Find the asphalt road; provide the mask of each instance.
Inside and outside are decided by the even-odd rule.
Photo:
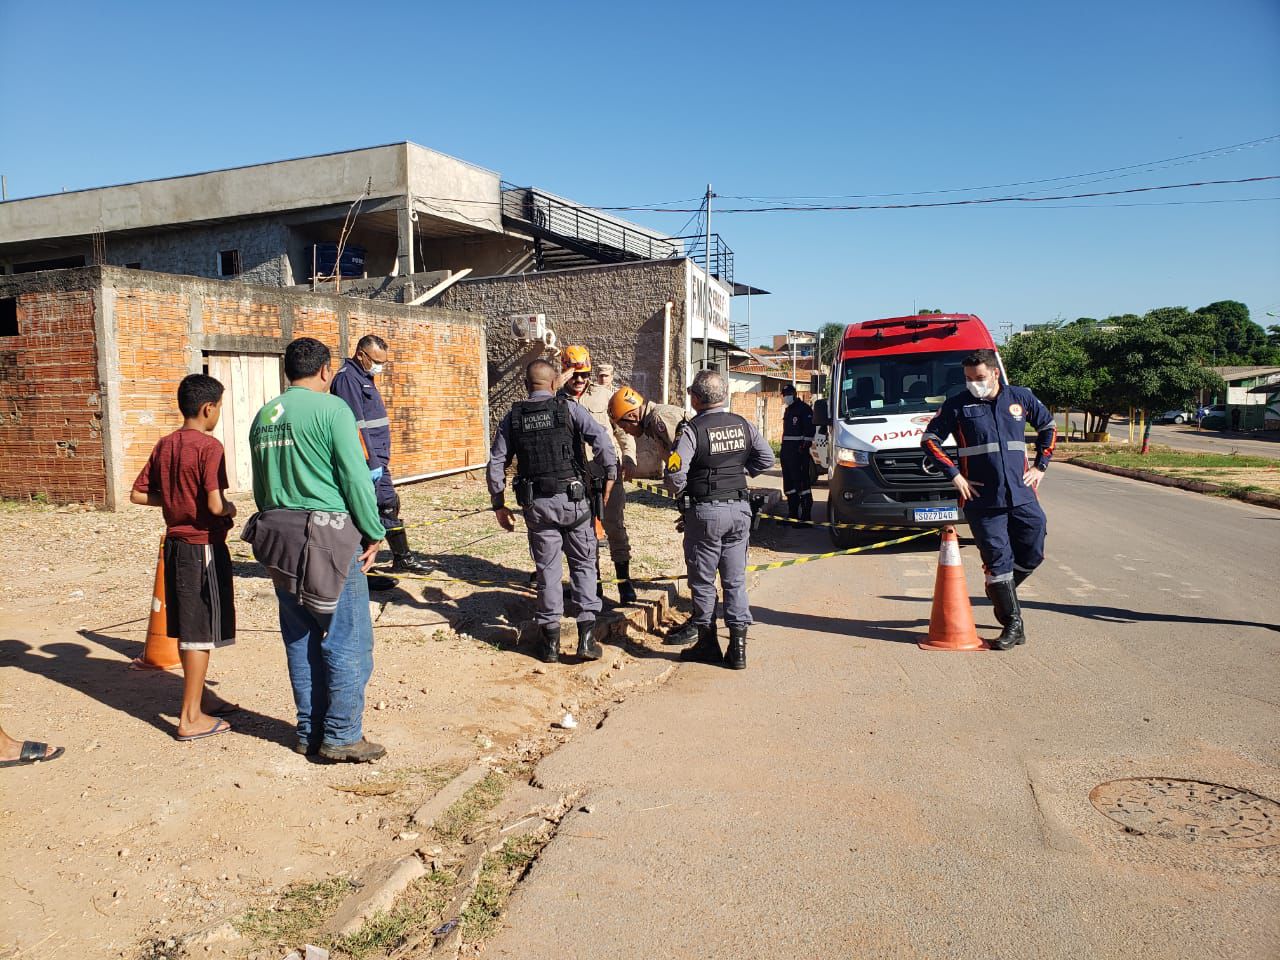
[[[1152,442],[1187,451],[1227,454],[1235,453],[1275,458],[1280,458],[1280,434],[1274,431],[1251,433],[1208,430],[1201,430],[1193,424],[1154,424],[1152,428]],[[1113,419],[1108,429],[1113,440],[1128,439],[1127,421]],[[1083,430],[1085,418],[1080,414],[1071,414],[1071,421],[1076,428]],[[1134,445],[1141,445],[1141,434],[1135,427]]]
[[[1247,435],[1197,429],[1191,426],[1167,425],[1154,425],[1152,429],[1152,441],[1179,449],[1197,452],[1229,454],[1236,453],[1280,459],[1280,436],[1272,432],[1267,435],[1272,439],[1260,439]]]
[[[1226,784],[1280,799],[1280,606],[1275,579],[1280,513],[1062,466],[1052,469],[1042,495],[1050,520],[1048,561],[1023,590],[1031,640],[1011,653],[933,653],[915,647],[927,624],[937,545],[847,557],[760,574],[751,594],[755,616],[747,672],[687,664],[662,688],[631,699],[540,764],[536,778],[551,794],[581,790],[590,812],[571,812],[514,897],[504,929],[485,954],[510,958],[1089,957],[1280,957],[1280,846],[1250,846],[1235,807],[1181,803],[1171,818],[1195,822],[1205,839],[1184,840],[1127,832],[1089,803],[1094,786],[1129,777],[1183,778]],[[976,550],[963,548],[971,595],[982,597]],[[827,548],[822,531],[795,531],[797,552]],[[974,607],[981,633],[992,634],[986,600]],[[1236,840],[1216,839],[1207,812]]]

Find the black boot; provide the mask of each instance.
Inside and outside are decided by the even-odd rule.
[[[746,643],[748,627],[744,625],[731,626],[729,627],[730,641],[724,656],[724,664],[731,669],[739,670],[746,669],[747,664],[746,657]]]
[[[1003,609],[997,605],[992,587],[992,582],[985,583],[985,592],[988,599],[992,604],[994,614],[999,624],[1003,627],[1007,625],[1007,617]]]
[[[989,589],[998,620],[1002,623],[1003,629],[1000,635],[989,643],[992,649],[1006,651],[1019,644],[1025,643],[1026,638],[1016,591],[1012,579],[990,583]]]
[[[811,528],[812,496],[807,490],[798,496],[798,506],[797,517],[800,522],[796,525],[800,528],[804,529]]]
[[[637,603],[637,594],[630,580],[629,561],[615,562],[615,569],[618,582],[619,605],[633,605]]]
[[[688,662],[699,662],[715,664],[722,662],[722,655],[716,635],[715,626],[697,626],[698,638],[695,644],[681,651],[680,660]]]
[[[579,621],[577,625],[578,631],[578,639],[577,656],[584,659],[597,660],[602,657],[603,652],[596,640],[595,635],[596,621]]]
[[[541,629],[541,643],[538,653],[538,658],[545,663],[558,663],[561,632],[560,625],[550,626],[543,625]]]
[[[663,645],[686,645],[692,643],[698,636],[698,630],[690,618],[683,623],[667,631],[663,641]]]
[[[1002,627],[1007,626],[1008,621],[1003,609],[996,607],[995,601],[992,592],[990,583],[986,583],[986,594],[988,599],[992,602],[996,618]],[[1030,575],[1031,571],[1027,571],[1015,570],[1013,574],[1013,584],[1016,590]]]
[[[431,573],[433,569],[430,564],[411,551],[403,554],[393,554],[392,573],[407,573],[419,575],[426,575]]]
[[[386,538],[393,555],[392,572],[410,573],[420,575],[430,574],[432,568],[410,550],[405,529],[401,527],[388,529]]]

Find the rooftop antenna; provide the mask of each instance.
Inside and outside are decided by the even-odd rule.
[[[704,253],[704,267],[706,275],[706,291],[703,300],[703,322],[704,326],[703,353],[701,369],[705,370],[709,368],[709,329],[711,284],[712,280],[711,269],[711,202],[714,195],[711,185],[708,183],[705,198],[707,212],[706,221],[706,247]]]
[[[371,195],[372,185],[372,178],[369,176],[365,189],[348,210],[337,246],[334,269],[335,292],[341,293],[341,257],[350,232],[354,226],[364,199]]]

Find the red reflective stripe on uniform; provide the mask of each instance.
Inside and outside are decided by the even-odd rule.
[[[1051,456],[1056,448],[1056,441],[1058,436],[1055,424],[1050,427],[1052,433],[1048,447],[1042,453],[1046,456]]]
[[[954,462],[947,457],[939,444],[932,439],[927,439],[925,442],[926,449],[939,461],[946,466],[955,466]]]

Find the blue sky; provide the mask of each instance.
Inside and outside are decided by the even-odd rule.
[[[601,205],[645,204],[697,198],[711,181],[720,207],[749,205],[728,197],[913,193],[1054,178],[1174,157],[1280,134],[1280,5],[1273,0],[1030,3],[634,4],[241,4],[45,4],[0,0],[1,170],[14,197],[165,176],[409,139],[578,200]],[[1265,326],[1280,312],[1280,201],[1119,207],[1106,204],[1280,197],[1280,181],[1076,201],[1086,209],[1040,206],[713,215],[713,226],[736,252],[738,278],[775,292],[752,303],[753,341],[786,329],[905,313],[915,306],[977,312],[993,327],[1240,298]],[[1280,139],[1262,146],[1116,178],[915,197],[919,200],[972,198],[1098,181],[1063,193],[1280,174]],[[674,232],[688,215],[636,215],[639,221]]]

